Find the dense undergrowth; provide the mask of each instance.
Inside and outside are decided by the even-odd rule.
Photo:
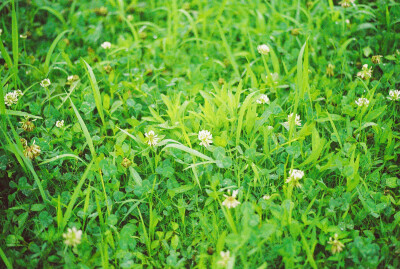
[[[0,3],[0,93],[5,102],[0,102],[0,258],[0,266],[11,268],[363,268],[400,268],[400,170],[399,166],[400,140],[400,4],[393,0],[365,1],[302,0],[162,1],[117,0],[89,1],[5,0]]]

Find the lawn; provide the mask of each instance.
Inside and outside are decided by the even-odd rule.
[[[400,268],[400,3],[396,0],[163,0],[56,0],[3,0],[0,4],[0,96],[0,160],[0,268],[350,268]]]

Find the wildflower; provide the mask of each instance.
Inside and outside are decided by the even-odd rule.
[[[259,45],[257,48],[258,52],[263,55],[268,55],[270,51],[270,48],[265,44],[261,44],[263,45]]]
[[[95,8],[94,11],[96,14],[97,15],[102,16],[106,16],[108,12],[108,9],[105,7],[103,6],[99,8]]]
[[[343,1],[339,2],[340,5],[345,8],[349,7],[354,4],[355,0],[341,0]]]
[[[381,60],[383,56],[381,55],[376,55],[372,56],[372,59],[371,59],[374,64],[380,64],[382,60]]]
[[[198,135],[198,139],[201,141],[200,144],[201,145],[205,147],[207,147],[213,142],[212,139],[212,134],[207,130],[201,130]]]
[[[33,122],[29,120],[29,117],[25,117],[25,119],[20,122],[23,125],[21,126],[24,131],[30,132],[34,130],[35,126]]]
[[[102,42],[101,47],[104,49],[110,49],[111,47],[111,43],[107,41],[103,43]]]
[[[372,74],[372,67],[368,68],[368,64],[364,64],[361,71],[357,73],[357,76],[363,79],[367,79],[371,78]]]
[[[56,121],[56,125],[55,123],[56,127],[61,128],[64,126],[64,120],[60,120],[62,121]]]
[[[20,138],[20,141],[23,147],[23,148],[27,147],[27,140],[23,138]]]
[[[20,34],[20,38],[22,39],[26,39],[27,37],[27,35],[25,34]]]
[[[50,86],[51,84],[50,80],[47,78],[43,80],[42,80],[40,84],[42,87],[46,88]]]
[[[301,122],[300,115],[297,115],[296,113],[295,120],[295,125],[300,126],[301,126]],[[288,115],[288,120],[289,121],[285,122],[289,127],[290,122],[292,121],[293,113],[292,113]]]
[[[286,179],[286,183],[290,183],[292,182],[294,186],[298,187],[299,188],[301,187],[301,183],[300,185],[299,180],[303,178],[304,176],[304,172],[300,170],[294,169],[290,169],[289,173],[289,177]]]
[[[150,146],[155,146],[157,143],[159,139],[155,133],[152,130],[147,133],[145,133],[146,141],[146,143]]]
[[[268,200],[272,198],[271,197],[270,195],[264,195],[263,198],[264,200]]]
[[[290,33],[292,36],[296,36],[299,35],[300,31],[300,29],[296,28],[292,29],[291,29]]]
[[[221,258],[218,262],[218,265],[222,267],[226,267],[228,264],[230,257],[230,251],[228,250],[225,252],[221,251],[220,254]]]
[[[389,92],[389,96],[387,98],[390,100],[394,101],[398,101],[400,98],[400,90],[390,90]]]
[[[222,85],[226,83],[227,82],[223,79],[225,78],[219,78],[218,81],[219,84]]]
[[[335,66],[330,63],[329,63],[326,70],[326,75],[330,77],[334,76],[334,68]]]
[[[19,96],[21,96],[23,95],[22,91],[18,90],[15,91],[7,93],[4,97],[4,101],[7,106],[10,106],[14,104],[17,104]]]
[[[107,74],[112,73],[110,72],[114,69],[109,65],[104,66],[103,68]]]
[[[132,162],[128,159],[126,158],[125,157],[121,163],[122,166],[126,168],[129,168],[127,167],[131,166]]]
[[[79,80],[79,76],[77,75],[71,75],[67,77],[67,81],[66,84],[69,85],[70,85],[74,82],[78,80]]]
[[[32,160],[39,156],[41,152],[40,146],[36,145],[34,140],[32,145],[28,147],[29,146],[26,146],[24,152],[24,156]]]
[[[270,101],[267,95],[266,94],[262,94],[256,102],[259,104],[269,104],[270,102]]]
[[[129,14],[127,17],[128,22],[129,21],[133,21],[134,18],[133,15]]]
[[[266,75],[266,79],[270,81],[275,84],[277,84],[278,83],[279,75],[278,73],[271,73],[268,75]]]
[[[346,24],[350,25],[349,24],[351,23],[349,19],[347,19],[345,20]]]
[[[369,100],[365,98],[360,98],[354,102],[360,107],[364,106],[368,107],[369,103]]]
[[[332,254],[339,253],[343,251],[344,245],[343,243],[338,240],[338,234],[335,233],[333,238],[333,240],[331,236],[329,239],[328,244],[332,245],[331,250]]]
[[[64,243],[68,246],[74,246],[72,247],[79,245],[81,242],[82,232],[81,230],[77,230],[74,226],[72,229],[70,228],[67,229],[67,233],[64,233],[63,236],[64,240],[65,239]]]
[[[0,37],[2,34],[3,30],[1,28],[0,31]]]
[[[222,202],[222,205],[227,207],[228,208],[235,208],[238,204],[239,206],[240,202],[236,200],[236,197],[238,193],[238,190],[234,190],[232,194],[232,196],[225,195],[223,196],[227,198]]]

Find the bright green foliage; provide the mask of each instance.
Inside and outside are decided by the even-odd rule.
[[[400,99],[400,59],[400,3],[394,0],[316,1],[294,0],[233,0],[227,1],[187,0],[97,0],[91,1],[5,0],[0,3],[0,232],[0,268],[400,268]],[[50,79],[48,87],[41,82]]]

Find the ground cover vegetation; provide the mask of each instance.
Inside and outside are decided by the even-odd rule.
[[[3,0],[0,4],[0,94],[0,118],[0,267],[19,268],[400,268],[400,168],[400,2],[392,0],[286,0],[172,1],[110,0],[79,1],[75,0]]]

